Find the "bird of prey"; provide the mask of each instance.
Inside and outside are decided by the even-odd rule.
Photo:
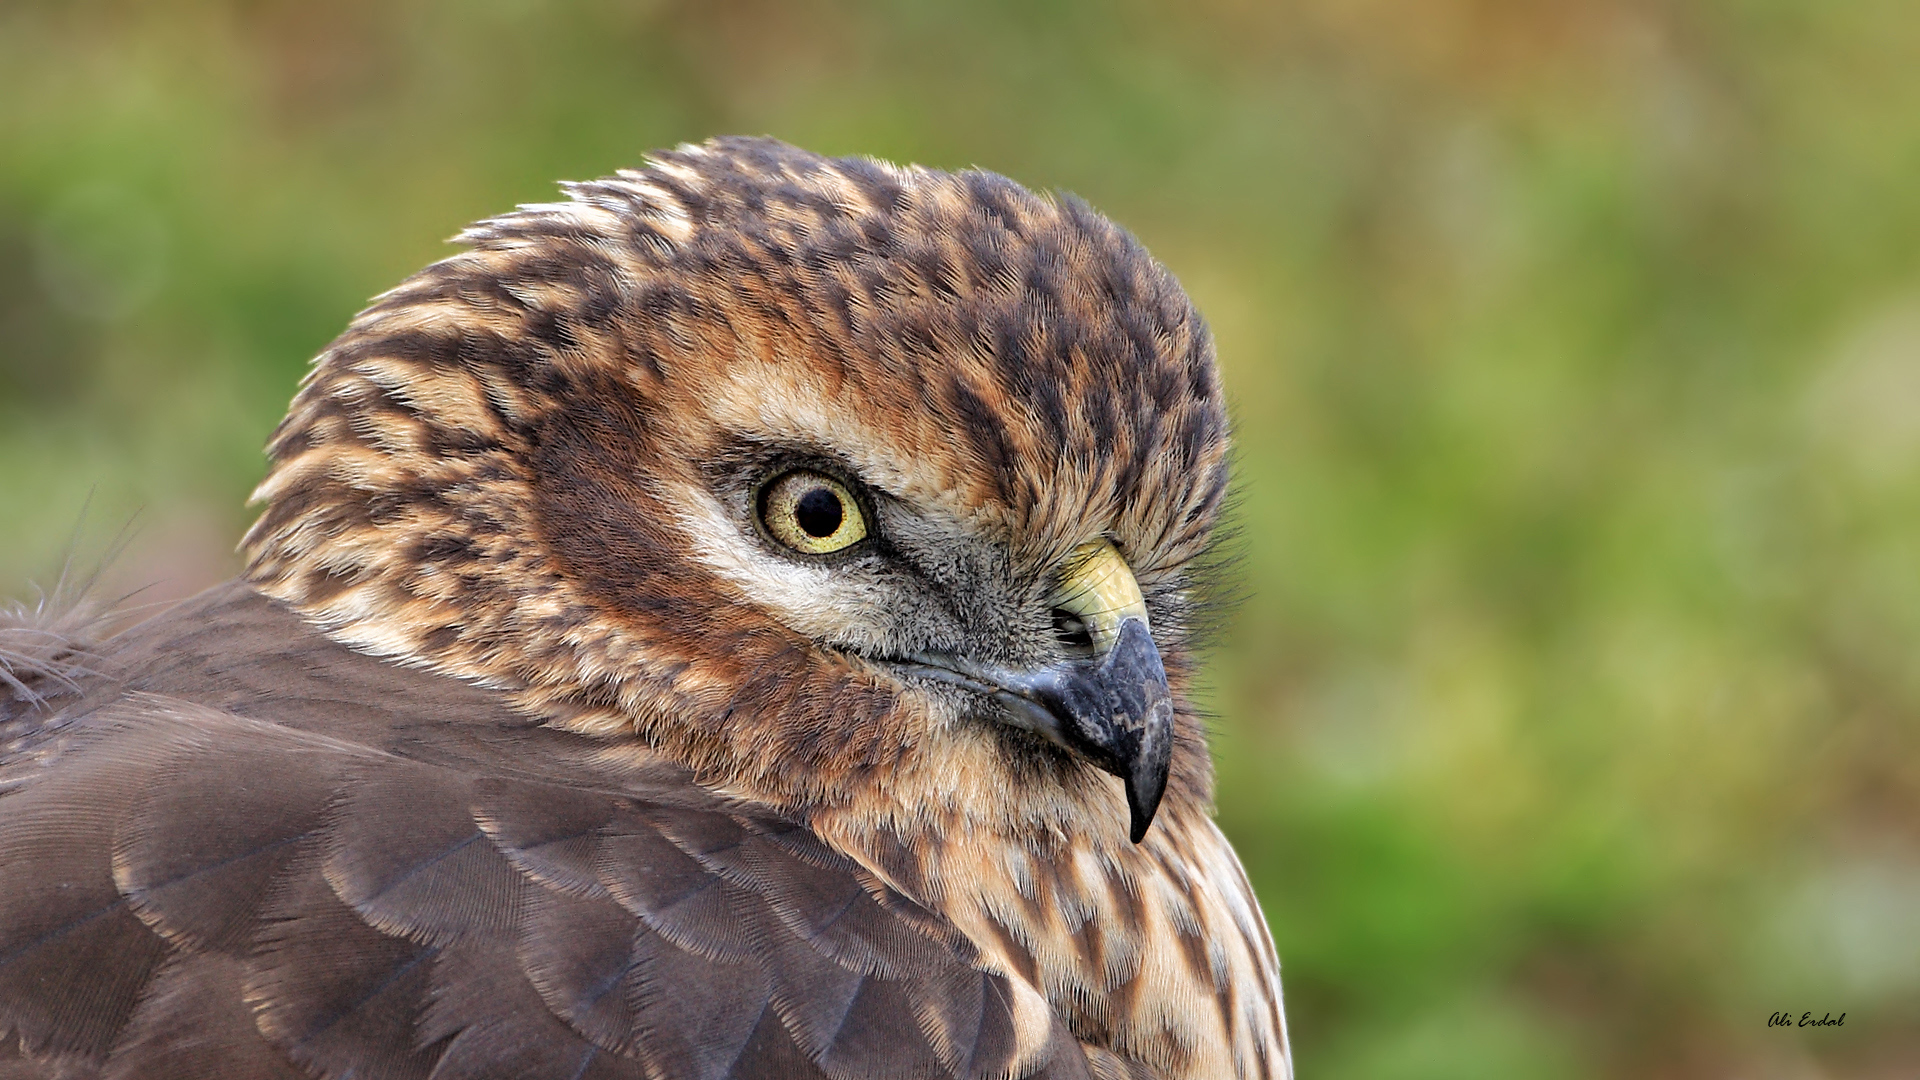
[[[1133,238],[1074,198],[1038,196],[1000,176],[821,157],[769,139],[715,139],[469,228],[462,250],[375,299],[318,358],[272,440],[241,577],[112,636],[15,620],[0,651],[0,1078],[797,1078],[1252,1078],[1290,1075],[1276,956],[1249,882],[1212,818],[1205,727],[1188,702],[1203,557],[1227,487],[1227,425],[1211,339],[1185,294]]]

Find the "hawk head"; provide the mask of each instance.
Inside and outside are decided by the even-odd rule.
[[[360,650],[503,689],[535,717],[685,763],[709,786],[800,812],[850,810],[903,827],[934,820],[1141,838],[1161,805],[1204,806],[1210,781],[1202,729],[1185,702],[1195,559],[1206,545],[1226,487],[1226,421],[1209,337],[1186,295],[1133,238],[1077,200],[1038,196],[999,176],[819,157],[768,139],[724,139],[655,156],[646,168],[568,187],[569,202],[525,207],[462,233],[467,248],[376,299],[320,357],[270,447],[272,469],[254,497],[266,507],[245,541],[252,581]]]

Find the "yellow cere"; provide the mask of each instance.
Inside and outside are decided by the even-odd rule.
[[[1149,622],[1143,595],[1129,566],[1111,542],[1103,539],[1079,546],[1064,562],[1060,584],[1049,598],[1049,605],[1082,619],[1096,655],[1104,655],[1111,647],[1125,619],[1132,617]]]
[[[859,503],[843,484],[829,476],[808,470],[796,470],[780,477],[765,489],[761,503],[762,523],[775,540],[798,552],[818,555],[829,554],[846,549],[867,536],[868,528]]]

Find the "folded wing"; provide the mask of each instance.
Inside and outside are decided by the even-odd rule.
[[[243,712],[137,687],[93,694],[40,723],[28,747],[0,762],[0,1033],[0,1076],[470,1078],[828,1078],[1088,1076],[1086,1057],[1031,990],[975,967],[972,948],[944,922],[828,848],[798,823],[715,798],[676,774],[606,765],[605,744],[540,729],[436,738],[437,727],[381,728],[375,706],[334,701],[342,714],[363,710],[344,738],[308,721],[326,710],[311,688],[283,687],[295,725],[271,720],[273,694],[243,694]]]

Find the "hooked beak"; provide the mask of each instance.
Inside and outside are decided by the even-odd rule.
[[[1123,780],[1130,816],[1130,837],[1136,845],[1146,836],[1166,787],[1173,741],[1173,701],[1163,664],[1150,632],[1144,600],[1130,569],[1110,543],[1103,540],[1079,548],[1065,563],[1060,586],[1051,597],[1056,622],[1072,621],[1088,655],[1032,670],[1010,671],[948,656],[919,655],[903,667],[913,673],[977,690],[1002,704],[1015,725],[1047,739]]]

